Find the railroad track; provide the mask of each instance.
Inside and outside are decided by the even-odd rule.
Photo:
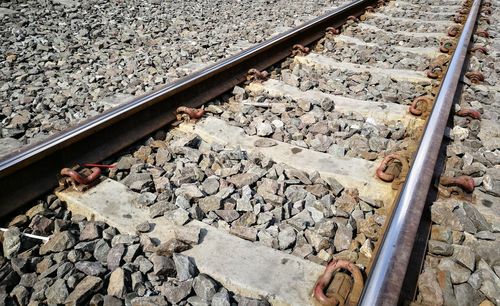
[[[4,234],[3,284],[11,295],[3,300],[25,305],[31,299],[52,304],[106,303],[127,301],[133,305],[177,303],[229,305],[230,301],[247,305],[297,305],[341,303],[367,305],[430,302],[437,283],[443,297],[448,273],[436,279],[423,260],[434,256],[436,242],[424,258],[431,224],[425,213],[425,203],[437,199],[435,185],[447,196],[457,192],[466,200],[474,189],[469,178],[454,179],[460,171],[446,171],[439,184],[443,138],[454,102],[460,96],[467,54],[477,21],[486,23],[488,6],[479,1],[447,1],[443,6],[422,0],[386,2],[356,1],[157,91],[121,106],[39,144],[25,148],[0,161],[0,203],[5,203],[3,215],[11,214],[56,186],[55,174],[61,172],[60,188],[46,200],[8,222],[11,228]],[[499,93],[495,83],[467,86],[461,105],[462,124],[477,124],[477,112],[464,110]],[[35,273],[35,277],[64,279],[32,282],[31,288],[19,273]],[[473,69],[491,70],[489,77],[496,79],[486,57],[472,63]],[[473,104],[467,97],[468,90],[486,92],[484,100]],[[485,299],[497,303],[489,288],[478,286]],[[498,135],[488,135],[490,152],[496,150]],[[497,178],[491,173],[486,192],[494,190]],[[465,80],[481,83],[481,75],[468,73]],[[452,226],[451,221],[437,220],[434,213],[432,221],[442,227]],[[32,264],[19,266],[19,258],[32,258]],[[452,137],[463,135],[463,130],[453,128]],[[97,161],[113,166],[106,167],[84,163]],[[48,242],[34,243],[38,234]],[[490,227],[489,241],[498,234]],[[489,275],[494,287],[498,277]],[[79,163],[82,167],[60,169]],[[495,216],[487,221],[496,226]],[[495,259],[485,264],[495,266]],[[345,273],[331,273],[342,268]]]

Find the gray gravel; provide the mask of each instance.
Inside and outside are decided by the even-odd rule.
[[[242,2],[238,1],[185,1],[178,3],[152,0],[144,1],[129,0],[116,2],[97,0],[87,1],[49,0],[45,1],[2,1],[0,8],[2,23],[0,27],[0,98],[3,102],[0,114],[0,138],[13,138],[24,144],[35,142],[101,112],[185,75],[190,72],[228,56],[338,6],[339,1],[325,0],[291,2],[282,0]]]

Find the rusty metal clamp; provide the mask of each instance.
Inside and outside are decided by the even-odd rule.
[[[478,36],[485,38],[489,38],[490,37],[488,32],[485,30],[479,30],[474,33]]]
[[[416,116],[420,116],[425,113],[428,113],[430,110],[430,106],[432,105],[433,97],[431,96],[422,96],[414,99],[412,103],[409,107],[409,112],[414,115]]]
[[[345,260],[337,260],[333,259],[327,266],[324,273],[318,278],[313,290],[313,296],[318,303],[323,306],[350,305],[356,305],[360,297],[363,288],[364,282],[361,272],[357,266],[350,262]],[[344,273],[333,273],[340,269],[344,269],[350,272],[352,278],[348,275]]]
[[[464,117],[469,117],[473,119],[481,119],[481,114],[478,110],[472,109],[462,109],[457,112],[456,113],[457,116]]]
[[[432,79],[437,79],[441,77],[444,73],[446,66],[449,62],[450,58],[449,56],[444,54],[440,54],[440,55],[433,59],[429,64],[429,69],[427,72],[427,76]]]
[[[459,15],[455,17],[454,20],[457,23],[461,24],[465,22],[466,18],[466,16],[464,15]]]
[[[473,178],[469,176],[459,176],[455,177],[441,176],[440,181],[439,183],[444,186],[456,186],[469,193],[472,193],[475,187],[475,184]]]
[[[485,80],[484,76],[481,72],[475,71],[471,71],[473,72],[468,72],[464,75],[474,84],[477,84],[484,81]]]
[[[302,56],[306,55],[310,52],[310,48],[304,46],[299,44],[295,44],[292,48],[292,52],[291,53],[292,57],[298,56]]]
[[[335,35],[337,35],[341,33],[340,28],[331,27],[327,27],[326,30],[326,34]]]
[[[439,65],[434,65],[436,66],[431,66],[429,70],[427,72],[427,77],[431,78],[432,79],[436,79],[440,78],[443,74],[444,73],[444,69],[443,66]]]
[[[453,25],[448,28],[448,36],[452,37],[456,37],[459,33],[461,29],[462,28],[458,25]]]
[[[247,73],[247,81],[256,81],[261,82],[267,80],[269,75],[267,71],[260,71],[254,68],[251,68]]]
[[[176,116],[178,121],[183,120],[195,120],[199,119],[205,114],[205,110],[203,108],[197,109],[184,106],[179,106],[176,110],[177,115]]]
[[[470,49],[470,53],[474,53],[474,52],[478,51],[486,55],[488,55],[488,53],[487,49],[483,46],[474,46],[474,47]]]
[[[359,21],[358,17],[354,16],[355,15],[351,15],[347,17],[346,22],[347,23],[348,21],[352,23],[355,22]]]
[[[386,182],[392,182],[398,176],[402,173],[405,173],[409,167],[406,159],[395,153],[393,153],[384,157],[384,158],[379,166],[376,171],[377,177]],[[395,161],[399,162],[400,166],[399,167]]]
[[[440,48],[439,50],[443,53],[448,53],[453,49],[454,45],[454,41],[447,39],[440,41]]]
[[[78,165],[72,168],[64,168],[59,172],[62,177],[59,181],[59,188],[62,189],[69,187],[72,187],[76,190],[81,192],[86,190],[92,186],[98,183],[101,173],[101,169],[98,167],[86,168],[82,168]]]

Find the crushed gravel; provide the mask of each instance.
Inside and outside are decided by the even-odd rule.
[[[141,1],[132,0],[114,1],[93,0],[81,2],[70,0],[32,1],[13,1],[0,2],[0,14],[2,21],[0,28],[0,99],[2,103],[0,114],[0,138],[9,138],[10,151],[22,145],[40,141],[47,136],[128,100],[134,96],[143,94],[185,75],[295,26],[340,5],[339,0],[293,1],[276,0],[260,1],[184,1],[180,3],[153,0]]]

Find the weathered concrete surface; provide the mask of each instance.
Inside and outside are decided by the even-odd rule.
[[[414,32],[402,31],[390,32],[373,25],[362,23],[358,23],[357,26],[361,29],[365,29],[371,31],[379,32],[383,33],[387,35],[399,35],[419,38],[424,38],[428,37],[429,38],[434,37],[439,39],[448,36],[444,33],[434,32]]]
[[[389,205],[395,196],[395,192],[391,187],[391,185],[383,182],[375,177],[375,173],[378,163],[356,158],[345,158],[335,157],[329,154],[323,153],[276,141],[274,146],[268,147],[258,147],[254,145],[256,141],[262,139],[270,139],[257,136],[250,136],[246,135],[242,128],[229,125],[226,121],[213,117],[207,117],[195,125],[189,124],[183,124],[178,127],[184,131],[198,134],[203,140],[210,143],[216,142],[231,146],[240,146],[243,150],[260,152],[266,156],[279,163],[283,163],[295,168],[308,172],[318,171],[323,179],[333,178],[347,188],[357,188],[361,196],[364,197],[383,201],[385,205]]]
[[[324,272],[324,267],[306,260],[242,239],[194,220],[190,225],[202,227],[202,243],[183,253],[193,258],[200,272],[207,274],[219,282],[228,289],[242,295],[255,298],[262,297],[267,297],[270,303],[274,305],[312,305],[311,291],[318,277]]]
[[[177,226],[162,217],[153,219],[149,218],[149,209],[134,205],[139,195],[129,189],[124,185],[108,178],[87,192],[66,191],[58,192],[57,196],[67,204],[72,213],[84,215],[91,219],[104,221],[115,227],[123,234],[134,234],[137,225],[146,222],[154,223],[154,230],[146,235],[161,242],[175,237],[177,231],[191,227],[201,228],[200,243],[184,253],[192,258],[201,272],[208,275],[222,284],[228,289],[241,295],[254,298],[265,297],[274,305],[312,305],[311,292],[316,280],[323,271],[324,267],[307,260],[275,250],[271,248],[242,239],[198,221],[192,221],[184,227]]]
[[[392,123],[396,121],[401,121],[405,126],[411,130],[419,127],[423,125],[424,121],[411,115],[408,111],[408,106],[392,103],[359,100],[325,93],[318,90],[313,90],[303,91],[296,87],[287,84],[278,80],[271,79],[263,83],[254,82],[248,85],[247,89],[254,92],[263,92],[272,97],[284,97],[295,100],[317,101],[326,98],[330,99],[334,102],[336,111],[343,113],[352,113],[359,114],[367,118],[373,118],[377,124],[385,124]]]
[[[382,13],[366,13],[367,17],[373,17],[379,19],[389,20],[399,22],[412,22],[420,24],[437,25],[448,26],[454,24],[454,22],[450,20],[418,20],[407,18],[399,17],[395,17]]]
[[[356,64],[345,62],[341,62],[316,53],[312,53],[305,56],[296,56],[293,60],[303,65],[311,67],[320,71],[346,70],[358,73],[368,72],[371,74],[377,74],[389,77],[393,80],[398,81],[414,83],[425,85],[428,84],[432,84],[433,81],[427,77],[425,72],[411,70],[378,68],[370,66]]]
[[[122,233],[126,233],[135,234],[137,225],[147,221],[153,224],[153,230],[146,235],[164,241],[175,237],[175,230],[177,226],[163,217],[151,219],[149,215],[149,209],[140,207],[136,205],[139,194],[130,190],[124,185],[111,179],[105,179],[105,180],[89,190],[83,193],[71,190],[67,190],[60,192],[56,192],[56,195],[67,204],[69,210],[74,214],[79,214],[85,216],[89,219],[106,222],[110,225],[115,227]]]
[[[437,47],[404,47],[395,45],[391,47],[402,52],[406,52],[424,56],[431,58],[433,58],[441,54]],[[359,46],[383,48],[383,46],[379,44],[375,43],[367,43],[360,39],[353,37],[341,34],[334,36],[334,41],[337,42],[352,44]]]

